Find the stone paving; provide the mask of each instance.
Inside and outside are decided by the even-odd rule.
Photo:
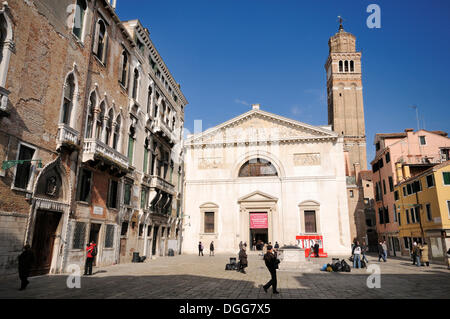
[[[450,271],[444,265],[432,265],[420,268],[413,266],[409,260],[400,258],[390,258],[386,263],[378,262],[377,258],[369,256],[369,265],[379,265],[381,272],[381,288],[368,289],[366,282],[370,273],[365,269],[354,269],[349,273],[329,273],[320,271],[320,265],[330,262],[332,258],[325,258],[310,261],[308,269],[303,272],[294,272],[278,271],[278,279],[279,295],[272,295],[271,291],[265,293],[261,286],[269,280],[270,276],[261,257],[250,252],[247,274],[223,270],[231,255],[218,255],[211,257],[206,255],[202,257],[187,255],[160,258],[140,264],[122,264],[94,269],[94,276],[81,277],[81,289],[68,289],[66,283],[68,275],[55,275],[30,278],[30,284],[26,291],[18,291],[19,281],[17,277],[12,277],[0,279],[0,298],[5,299],[27,298],[34,299],[85,299],[89,298],[102,299],[116,298],[145,299],[296,299],[323,298],[327,299],[346,298],[425,298],[438,299],[450,297]]]

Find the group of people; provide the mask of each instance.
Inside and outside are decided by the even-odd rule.
[[[198,247],[199,252],[199,256],[204,256],[203,252],[204,248],[203,244],[201,243],[203,242],[199,242]],[[214,256],[214,244],[213,240],[210,244],[209,255],[210,256]]]
[[[386,241],[380,241],[378,244],[378,261],[380,262],[382,258],[385,263],[387,260],[387,248]]]
[[[427,265],[427,267],[429,267],[428,246],[426,242],[422,244],[415,242],[414,241],[411,253],[413,262],[413,265],[415,265],[418,267]]]

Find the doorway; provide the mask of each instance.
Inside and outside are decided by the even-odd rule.
[[[98,246],[98,242],[100,230],[101,228],[101,224],[92,223],[90,227],[89,241],[88,243],[94,242],[97,246],[97,251],[99,250]],[[97,256],[94,257],[93,266],[94,266],[98,265],[96,264],[98,253]]]
[[[34,264],[31,270],[31,276],[47,275],[50,271],[52,261],[56,232],[61,219],[61,213],[46,211],[42,211],[38,210],[36,213],[36,219],[34,233],[33,235],[32,248],[35,258]]]
[[[256,245],[256,250],[262,250],[265,243],[268,243],[268,229],[250,229],[250,243],[255,243]]]
[[[154,226],[153,236],[152,245],[152,256],[156,255],[157,243],[157,239],[159,228],[159,226]]]

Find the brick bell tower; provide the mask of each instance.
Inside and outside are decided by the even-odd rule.
[[[335,132],[344,137],[344,148],[348,153],[349,163],[347,164],[351,171],[355,163],[359,163],[361,171],[367,169],[366,141],[362,85],[361,60],[361,52],[356,52],[356,37],[344,30],[341,17],[339,31],[329,39],[329,55],[325,67],[327,75],[328,117],[328,124],[332,126]]]

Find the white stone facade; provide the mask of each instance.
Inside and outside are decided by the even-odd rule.
[[[282,244],[296,244],[296,236],[306,235],[304,211],[314,210],[316,218],[316,231],[312,233],[323,236],[324,252],[333,255],[341,255],[350,254],[351,243],[346,192],[345,163],[343,147],[343,139],[326,127],[313,126],[278,116],[261,110],[254,106],[253,110],[211,129],[188,138],[185,144],[185,166],[186,178],[183,242],[183,252],[190,254],[198,253],[198,242],[202,241],[207,253],[211,241],[214,241],[216,253],[237,253],[240,241],[251,244],[250,213],[267,213],[268,221],[267,233],[269,242]],[[271,163],[277,172],[276,176],[239,177],[240,168],[251,159],[260,158]],[[213,227],[209,218],[209,232],[205,232],[205,212],[214,213]]]

